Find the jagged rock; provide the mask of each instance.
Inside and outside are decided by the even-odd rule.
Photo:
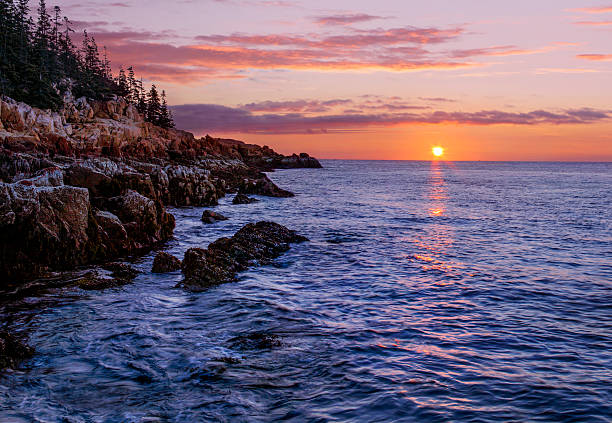
[[[181,261],[177,258],[170,254],[165,252],[158,252],[154,259],[152,270],[153,273],[163,273],[172,272],[181,269]]]
[[[13,279],[20,279],[39,276],[49,268],[68,268],[86,262],[85,253],[88,239],[89,195],[86,189],[64,186],[46,186],[40,187],[19,183],[12,184],[0,183],[0,271],[3,283],[9,283]]]
[[[238,187],[238,192],[242,194],[251,194],[264,196],[285,198],[294,197],[294,193],[280,188],[269,179],[266,175],[262,175],[259,179],[247,179]]]
[[[279,167],[311,165],[307,155],[287,158],[266,147],[210,137],[197,138],[191,133],[173,129],[163,129],[144,121],[133,106],[120,98],[97,102],[83,98],[75,99],[69,91],[64,98],[64,107],[58,112],[34,108],[0,95],[0,287],[45,275],[49,272],[72,269],[77,266],[114,260],[122,256],[141,252],[172,236],[174,219],[163,206],[213,206],[227,193],[253,194],[283,197],[292,195],[273,184],[261,171]],[[257,201],[242,195],[234,200]]]
[[[135,244],[135,250],[147,247],[168,239],[172,236],[175,223],[174,217],[165,210],[160,202],[152,200],[142,195],[135,191],[128,190],[126,194],[116,197],[110,199],[107,205],[110,210],[119,217],[130,238]]]
[[[221,238],[209,245],[208,249],[193,248],[186,251],[182,266],[184,281],[180,284],[185,288],[195,291],[203,290],[209,287],[235,280],[238,272],[246,270],[250,266],[266,264],[290,248],[290,243],[306,242],[306,238],[283,226],[272,222],[259,222],[245,225],[232,238]]]
[[[234,205],[245,204],[249,204],[257,202],[259,202],[259,200],[254,198],[251,198],[242,193],[238,193],[234,198],[232,202]]]
[[[228,218],[220,214],[210,210],[205,210],[202,215],[201,219],[204,223],[208,224],[212,224],[218,221],[223,221],[228,220]]]
[[[2,331],[0,334],[0,369],[9,368],[14,368],[18,366],[20,362],[31,357],[34,353],[34,349],[26,345],[8,332]]]
[[[98,225],[96,232],[100,235],[102,243],[101,244],[104,248],[103,256],[111,258],[120,256],[130,251],[130,239],[125,228],[117,216],[110,212],[97,210],[94,215],[94,219]]]

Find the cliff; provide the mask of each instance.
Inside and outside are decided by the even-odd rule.
[[[286,197],[293,194],[274,185],[263,172],[276,168],[321,167],[318,161],[306,154],[283,156],[268,148],[236,141],[209,137],[197,138],[189,132],[161,128],[144,121],[134,107],[120,98],[109,101],[88,101],[84,98],[75,99],[68,95],[62,110],[55,112],[33,108],[4,96],[0,102],[0,288],[82,265],[112,260],[125,255],[143,252],[173,236],[174,217],[166,211],[165,206],[200,206],[213,205],[228,192]]]

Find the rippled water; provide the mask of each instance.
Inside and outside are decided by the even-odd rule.
[[[219,237],[231,235],[246,222],[268,219],[282,223],[309,237],[312,242],[296,245],[273,265],[244,272],[240,281],[195,294],[174,288],[181,274],[151,275],[152,253],[135,263],[143,272],[131,286],[91,293],[68,287],[5,306],[10,328],[28,336],[38,353],[20,369],[0,377],[0,421],[51,422],[339,421],[612,421],[612,164],[388,162],[327,161],[323,170],[287,170],[270,175],[278,184],[299,194],[293,199],[265,199],[254,205],[233,206],[226,198],[217,209],[232,219],[212,226],[200,224],[201,208],[172,210],[177,218],[176,238],[166,249],[180,258],[188,247],[202,246]],[[256,333],[277,336],[280,344],[261,345],[239,338]]]

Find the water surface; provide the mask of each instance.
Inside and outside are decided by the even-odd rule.
[[[248,221],[272,220],[298,230],[312,241],[295,246],[272,265],[242,273],[240,281],[191,294],[175,287],[181,272],[164,275],[149,274],[154,252],[134,263],[143,272],[130,286],[98,292],[85,292],[75,288],[56,289],[37,297],[5,305],[8,327],[29,337],[38,354],[19,370],[0,376],[0,422],[54,422],[339,421],[572,421],[611,422],[612,418],[612,164],[326,161],[322,170],[282,170],[270,175],[281,186],[297,193],[294,199],[263,198],[258,204],[234,206],[225,198],[217,210],[231,219],[211,226],[198,221],[203,208],[172,209],[178,221],[174,239],[166,249],[180,258],[188,247],[203,247],[220,236],[230,236]],[[267,334],[280,340],[263,347],[243,339],[250,334]]]

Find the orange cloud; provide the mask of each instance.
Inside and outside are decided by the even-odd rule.
[[[599,7],[590,7],[582,8],[570,9],[573,11],[586,13],[597,14],[604,13],[608,13],[612,12],[612,6],[601,6]]]
[[[592,26],[608,26],[612,25],[612,21],[578,21],[573,23],[577,25]]]
[[[575,56],[581,59],[593,61],[612,61],[612,54],[582,54]]]

